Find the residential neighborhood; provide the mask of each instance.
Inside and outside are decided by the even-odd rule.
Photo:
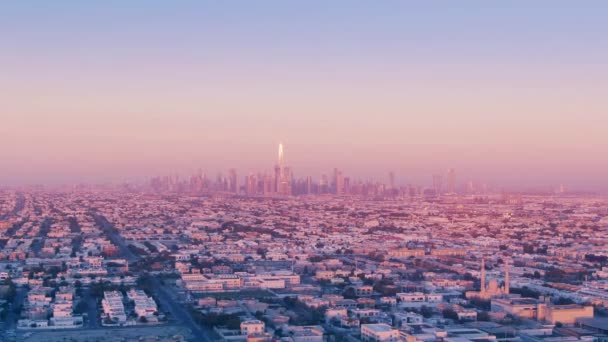
[[[178,339],[225,341],[429,341],[606,341],[608,294],[608,212],[604,197],[564,195],[504,195],[453,195],[437,197],[400,195],[381,198],[342,196],[254,197],[215,193],[204,195],[94,189],[63,191],[30,190],[1,192],[2,228],[0,243],[1,306],[3,339],[9,341],[50,331],[92,331],[107,329],[114,331],[177,326],[185,328]]]

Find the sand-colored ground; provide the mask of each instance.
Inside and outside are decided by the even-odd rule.
[[[98,329],[88,329],[49,331],[22,332],[18,333],[17,341],[30,342],[103,342],[107,341],[114,342],[143,342],[152,341],[156,342],[193,341],[189,329],[178,326],[172,326],[162,325],[164,326],[144,327],[110,328]]]

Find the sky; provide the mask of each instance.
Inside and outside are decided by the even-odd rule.
[[[298,176],[319,176],[337,167],[353,177],[384,179],[393,170],[399,183],[431,184],[431,175],[455,167],[460,183],[470,179],[515,187],[564,185],[583,190],[608,190],[608,3],[604,1],[306,1],[0,1],[0,185],[124,181],[171,173],[189,174],[200,168],[211,175],[235,166],[241,175],[271,169],[276,160],[278,142],[285,144],[285,160]]]

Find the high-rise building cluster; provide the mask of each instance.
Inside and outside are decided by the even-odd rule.
[[[178,175],[172,175],[153,178],[150,182],[150,186],[153,190],[161,192],[188,192],[193,193],[222,192],[250,196],[290,196],[313,195],[332,195],[343,196],[347,195],[379,197],[434,197],[447,195],[466,194],[484,194],[487,190],[486,185],[477,183],[470,180],[459,187],[455,169],[451,168],[444,173],[433,174],[429,186],[406,184],[398,185],[395,172],[389,171],[386,182],[369,179],[354,179],[347,175],[340,168],[334,168],[329,175],[324,172],[316,181],[312,176],[296,177],[292,168],[286,164],[285,152],[283,144],[279,144],[277,161],[270,172],[252,172],[243,176],[240,180],[236,169],[231,168],[226,175],[220,173],[213,179],[201,171],[187,179],[180,179]]]

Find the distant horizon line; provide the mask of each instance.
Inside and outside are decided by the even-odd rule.
[[[486,190],[473,193],[468,193],[465,191],[456,191],[453,195],[495,195],[503,193],[530,195],[541,195],[545,194],[560,195],[585,195],[604,196],[608,195],[608,191],[604,190],[592,190],[570,187],[566,187],[563,192],[558,191],[560,186],[550,185],[516,186],[511,186],[481,183],[487,186]],[[146,176],[132,177],[137,179],[124,180],[88,181],[66,182],[26,182],[19,184],[4,184],[0,183],[0,190],[18,190],[24,188],[34,188],[55,189],[81,187],[115,187],[127,185],[132,185],[140,187],[148,186],[151,181],[156,178],[168,177],[172,174],[164,174],[166,175]],[[411,186],[422,190],[429,189],[433,189],[433,184],[423,185],[416,183],[401,183],[395,185],[395,189],[402,189]],[[387,185],[387,183],[372,178],[363,181],[364,184],[378,184]],[[179,181],[186,181],[192,176],[181,178],[181,175],[174,173],[174,175],[178,175]],[[204,192],[213,193],[220,193],[224,191],[209,189]],[[458,183],[457,188],[461,188],[467,183]],[[355,181],[362,181],[362,178],[356,178]],[[307,177],[300,177],[299,180],[303,180]],[[442,196],[448,193],[441,193]]]

